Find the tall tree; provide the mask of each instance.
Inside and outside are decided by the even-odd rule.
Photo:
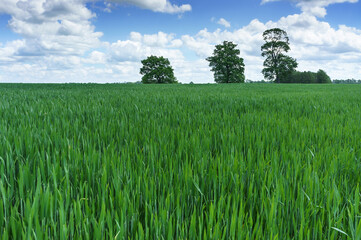
[[[177,81],[174,75],[173,68],[172,68],[168,59],[161,56],[162,57],[152,56],[151,56],[146,59],[145,59],[140,62],[144,65],[143,66],[140,70],[140,74],[144,75],[142,78],[142,83],[148,84],[149,83],[177,83]]]
[[[209,61],[209,65],[214,73],[215,82],[220,83],[243,83],[245,79],[244,70],[245,70],[244,66],[243,58],[239,57],[240,50],[236,48],[238,46],[232,42],[224,41],[223,44],[216,45],[212,56],[207,58],[206,60]]]
[[[286,31],[278,28],[275,28],[267,30],[263,33],[263,37],[266,43],[261,47],[262,52],[262,56],[266,58],[264,62],[264,68],[262,72],[265,78],[271,81],[278,83],[282,82],[286,77],[296,69],[298,65],[295,59],[284,54],[290,50],[289,43],[289,39],[287,35]]]

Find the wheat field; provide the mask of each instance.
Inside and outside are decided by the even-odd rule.
[[[360,185],[361,181],[361,85],[280,85],[274,84],[174,85],[110,84],[103,85],[89,84],[0,84],[0,239],[281,239],[361,239]]]

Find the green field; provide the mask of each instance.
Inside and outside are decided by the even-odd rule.
[[[84,85],[23,85],[0,84],[0,239],[281,239],[361,239],[361,85],[287,85],[265,84],[207,85],[139,85],[134,84]]]

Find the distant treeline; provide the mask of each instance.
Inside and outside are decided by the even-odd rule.
[[[305,84],[318,83],[332,83],[332,82],[330,78],[325,71],[321,70],[317,71],[319,72],[314,72],[306,71],[302,72],[298,71],[294,71],[289,74],[280,77],[279,82],[282,83],[301,83]],[[267,81],[262,80],[263,81],[258,81],[246,80],[246,82],[251,83],[265,83]]]
[[[255,81],[248,79],[244,82],[247,83],[274,83],[272,82],[263,80],[259,81]]]
[[[351,79],[344,80],[338,79],[336,79],[332,81],[334,82],[332,83],[337,84],[361,84],[361,80]]]
[[[301,72],[297,71],[292,72],[292,73],[286,76],[282,79],[282,83],[332,83],[331,79],[330,78],[326,73],[325,71],[321,70],[320,69],[317,73],[308,71]]]

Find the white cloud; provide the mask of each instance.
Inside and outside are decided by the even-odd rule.
[[[183,35],[181,39],[185,46],[196,53],[198,57],[203,58],[204,58],[211,55],[213,50],[213,47],[211,43],[210,44],[210,39],[204,38],[195,37],[187,35]]]
[[[290,55],[298,59],[300,71],[308,70],[315,71],[322,68],[333,78],[354,78],[359,79],[361,75],[361,30],[342,25],[335,28],[326,22],[319,20],[316,15],[305,12],[281,18],[277,21],[261,22],[257,19],[253,20],[247,25],[234,31],[218,29],[214,31],[210,31],[206,28],[193,35],[186,35],[178,36],[172,33],[159,32],[154,34],[144,34],[137,32],[131,32],[128,37],[111,43],[103,42],[99,39],[102,33],[96,32],[91,22],[94,15],[81,0],[31,0],[25,1],[3,0],[0,4],[0,12],[5,12],[12,15],[9,25],[12,30],[20,34],[23,39],[0,44],[0,71],[2,81],[43,82],[112,82],[139,81],[141,77],[139,71],[141,66],[140,61],[150,55],[163,56],[169,58],[179,82],[213,82],[212,73],[205,58],[212,55],[215,45],[221,43],[225,40],[232,41],[237,44],[246,65],[246,79],[261,80],[263,77],[261,73],[263,60],[260,49],[263,43],[262,34],[264,30],[275,27],[285,29],[289,34],[291,46]],[[143,4],[151,4],[151,0]],[[323,1],[329,3],[334,1]]]
[[[174,60],[171,62],[173,67],[174,67],[174,71],[175,75],[180,82],[185,83],[191,83],[189,82],[198,83],[206,83],[213,82],[213,75],[209,68],[208,63],[205,59],[200,59],[192,61],[180,60]]]
[[[159,34],[148,35],[144,35],[143,37],[143,41],[147,46],[160,47],[166,47],[171,40],[173,39],[173,35],[164,33],[162,32],[157,33]]]
[[[218,22],[217,23],[227,28],[231,27],[231,26],[230,22],[229,22],[223,18],[220,18]]]
[[[319,21],[316,17],[306,13],[287,16],[282,18],[276,22],[271,21],[264,23],[257,20],[251,21],[247,26],[231,32],[227,30],[222,31],[218,29],[215,31],[211,32],[206,29],[201,30],[194,36],[185,35],[181,38],[185,46],[192,50],[201,58],[205,58],[211,55],[215,45],[227,40],[235,42],[238,46],[245,61],[246,67],[246,78],[257,80],[263,79],[261,73],[263,61],[260,49],[264,42],[262,36],[263,31],[270,28],[278,27],[286,30],[290,38],[291,48],[290,55],[298,60],[300,70],[315,71],[319,69],[324,69],[333,78],[360,78],[361,67],[358,65],[361,60],[361,30],[341,25],[337,28],[332,28],[327,22]],[[341,70],[348,69],[348,71]]]
[[[151,35],[143,35],[133,31],[130,35],[130,39],[122,41],[120,40],[114,43],[108,44],[108,52],[111,57],[112,61],[131,61],[135,62],[143,59],[150,55],[163,56],[170,59],[183,59],[184,57],[179,47],[182,46],[182,42],[178,39],[174,39],[174,34],[168,34],[161,32]]]
[[[168,0],[107,0],[109,1],[117,3],[125,3],[137,6],[144,9],[148,9],[157,12],[168,13],[173,14],[178,13],[182,13],[193,10],[190,4],[186,4],[178,6],[178,5],[170,3]]]
[[[112,11],[111,9],[113,8],[112,3],[106,2],[104,2],[105,7],[103,11],[109,13],[113,12]]]
[[[88,59],[86,59],[82,60],[86,63],[95,64],[106,64],[107,62],[107,54],[104,53],[99,51],[95,51],[91,52]]]
[[[240,49],[243,56],[261,56],[260,48],[263,40],[262,37],[262,32],[266,30],[266,26],[262,23],[257,20],[250,21],[250,24],[233,32],[226,30],[222,31],[219,29],[213,32],[209,32],[208,29],[204,29],[199,32],[196,36],[192,36],[186,35],[182,37],[183,42],[187,47],[196,52],[199,57],[205,58],[211,55],[214,49],[214,45],[219,44],[226,40],[235,42]]]
[[[0,66],[1,64],[2,63],[7,64],[7,63],[16,61],[16,55],[19,49],[25,46],[25,41],[23,40],[18,40],[10,42],[9,42],[2,47],[1,45],[0,48]]]
[[[310,14],[317,17],[323,17],[327,14],[326,7],[332,4],[349,2],[351,3],[355,3],[359,1],[357,0],[283,0],[295,3],[296,3],[296,6],[300,7],[302,11],[302,12]],[[280,0],[262,0],[262,4],[264,4],[269,2],[282,1]]]
[[[2,12],[11,15],[11,19],[8,24],[11,30],[22,36],[25,44],[19,47],[16,52],[18,56],[41,55],[57,54],[62,55],[81,55],[91,48],[97,47],[100,43],[99,39],[103,34],[99,32],[95,32],[95,28],[90,21],[95,15],[87,8],[82,0],[31,0],[27,1],[13,0],[3,0],[0,4],[0,13]]]
[[[314,58],[321,57],[327,55],[327,57],[338,58],[343,56],[339,54],[344,54],[349,52],[353,52],[356,54],[361,53],[361,31],[357,29],[341,25],[337,29],[333,28],[326,22],[317,20],[316,17],[304,14],[291,15],[280,19],[277,24],[271,22],[267,24],[269,27],[278,26],[284,29],[289,33],[294,52],[300,56],[297,57],[305,59],[309,57]],[[299,53],[298,49],[303,49]]]

